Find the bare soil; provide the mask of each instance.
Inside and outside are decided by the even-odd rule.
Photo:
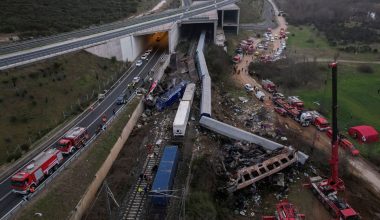
[[[352,178],[356,181],[346,180],[346,191],[343,197],[347,199],[350,204],[358,211],[359,211],[364,219],[373,219],[374,216],[378,216],[380,212],[379,207],[368,205],[371,204],[378,204],[378,199],[374,195],[379,195],[380,177],[378,171],[374,165],[365,160],[361,157],[355,158],[350,157],[346,152],[341,151],[341,163],[343,177],[346,179],[352,175],[349,174],[353,173],[357,176]],[[282,117],[276,114],[277,125],[283,132],[286,137],[291,129],[291,133],[296,133],[298,137],[292,142],[293,146],[300,147],[299,140],[305,140],[307,146],[323,151],[326,155],[323,160],[316,164],[319,167],[324,165],[325,169],[328,164],[330,140],[324,133],[318,131],[313,127],[303,128],[295,121],[289,118]],[[234,74],[232,77],[242,89],[243,84],[249,83],[253,86],[261,88],[260,83],[248,74],[248,64],[254,60],[254,56],[246,55],[238,66],[238,70],[242,70],[240,74]],[[273,112],[273,104],[269,98],[270,94],[266,93],[267,98],[264,102],[264,105],[267,110]],[[280,26],[273,33],[278,33],[281,27],[286,27],[282,17],[280,17]],[[315,219],[321,219],[312,213],[306,217],[308,218]],[[277,39],[274,43],[274,48],[279,45]],[[365,198],[369,202],[363,203],[363,198]],[[327,175],[329,170],[324,170]],[[365,186],[358,188],[358,185]],[[314,206],[312,210],[316,209]]]

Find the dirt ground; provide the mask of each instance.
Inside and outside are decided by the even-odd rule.
[[[341,157],[347,158],[349,164],[344,165],[352,165],[347,169],[351,172],[364,179],[365,181],[355,178],[355,181],[350,180],[346,181],[346,187],[347,189],[343,197],[347,199],[352,206],[358,211],[359,211],[364,219],[372,219],[376,216],[379,216],[380,210],[378,207],[369,205],[372,204],[378,204],[378,199],[372,194],[378,192],[379,192],[380,181],[380,177],[377,169],[361,157],[355,158],[350,157],[346,152],[341,152]],[[307,140],[307,144],[325,152],[329,154],[330,139],[325,134],[318,131],[313,127],[303,128],[296,122],[289,118],[285,118],[275,114],[277,122],[282,131],[290,130],[297,133],[299,138]],[[254,60],[254,56],[250,55],[246,55],[238,66],[237,70],[242,70],[240,74],[236,74],[232,76],[238,86],[242,88],[244,84],[248,83],[254,86],[261,88],[261,86],[256,79],[252,78],[248,73],[248,64]],[[267,98],[264,102],[263,106],[269,111],[273,112],[273,103]],[[280,26],[274,30],[274,33],[278,33],[281,27],[286,28],[285,20],[279,16]],[[308,219],[321,219],[312,213],[307,216]],[[275,40],[273,47],[275,48],[279,46],[279,40]],[[367,184],[366,187],[362,187],[358,188],[357,186],[363,184]],[[363,199],[367,200],[369,203],[363,203]],[[324,161],[327,165],[328,158]],[[255,99],[254,94],[250,95]],[[268,97],[269,93],[266,93],[266,97]],[[311,210],[315,209],[314,205]],[[312,204],[317,204],[313,202]]]

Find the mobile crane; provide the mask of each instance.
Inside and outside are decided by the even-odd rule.
[[[360,215],[345,201],[337,196],[338,191],[343,191],[345,188],[343,180],[340,179],[338,174],[339,150],[338,128],[337,123],[337,62],[334,62],[328,65],[332,70],[332,111],[333,131],[331,144],[332,148],[331,158],[330,161],[331,177],[327,179],[323,179],[322,177],[318,176],[310,178],[310,186],[313,192],[317,197],[325,206],[333,216],[337,220],[357,220],[361,219]]]

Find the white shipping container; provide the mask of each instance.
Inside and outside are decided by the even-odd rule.
[[[181,101],[178,108],[173,124],[173,135],[176,136],[184,136],[186,131],[186,128],[189,116],[190,110],[190,102],[188,101]]]
[[[182,101],[188,101],[190,102],[190,106],[191,106],[193,101],[195,90],[195,85],[194,83],[190,83],[187,85],[182,98]]]

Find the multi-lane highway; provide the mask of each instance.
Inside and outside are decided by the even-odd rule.
[[[237,1],[238,0],[221,0],[217,1],[213,1],[191,7],[165,12],[164,13],[136,19],[131,19],[131,21],[126,23],[120,22],[107,26],[79,31],[72,34],[63,34],[55,37],[16,44],[1,47],[0,51],[5,54],[0,56],[0,70],[5,69],[55,56],[101,44],[113,39],[131,34],[137,31],[189,18],[199,14],[219,8]]]
[[[113,115],[113,111],[116,111],[123,106],[119,105],[115,105],[115,101],[118,96],[126,90],[127,86],[132,80],[136,76],[140,76],[142,80],[147,77],[153,67],[158,61],[163,54],[163,49],[155,49],[148,58],[148,60],[144,61],[143,65],[138,67],[133,64],[129,71],[123,75],[118,84],[110,91],[108,93],[104,100],[99,103],[93,110],[86,113],[80,119],[74,126],[88,127],[87,128],[89,132],[90,136],[93,136],[101,121],[102,116],[105,115],[109,118]],[[16,194],[11,191],[10,180],[11,175],[3,180],[1,180],[0,186],[0,220],[5,215],[15,206],[23,199],[23,196]],[[42,149],[46,149],[54,146],[58,139],[53,139]],[[129,97],[134,93],[132,92],[126,92]],[[25,161],[24,165],[19,167],[21,168],[30,162],[29,161]],[[65,160],[69,159],[67,157]]]

